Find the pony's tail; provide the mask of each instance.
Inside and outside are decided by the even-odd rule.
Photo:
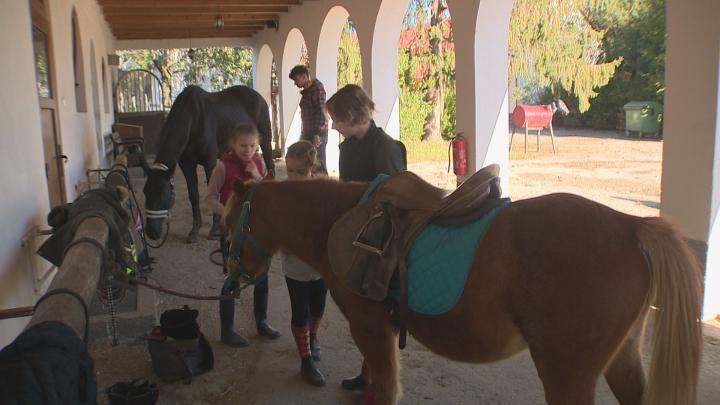
[[[702,294],[702,274],[695,256],[678,231],[666,221],[660,218],[644,218],[636,230],[640,246],[646,255],[650,269],[652,281],[647,303],[658,307],[654,325],[654,340],[647,384],[644,395],[643,405],[662,405],[695,404],[699,370],[700,355],[702,344],[702,331],[700,319]]]

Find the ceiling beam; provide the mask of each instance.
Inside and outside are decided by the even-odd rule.
[[[116,16],[154,14],[174,15],[179,14],[185,14],[202,15],[206,14],[210,15],[259,14],[271,14],[284,13],[289,11],[289,6],[277,6],[273,5],[265,6],[224,5],[216,7],[203,7],[181,6],[171,8],[154,6],[148,4],[148,6],[142,7],[106,6],[103,7],[103,13],[107,16]]]
[[[186,36],[192,36],[193,33],[198,32],[210,31],[219,32],[250,31],[258,31],[264,28],[263,26],[243,26],[225,27],[221,30],[217,30],[212,27],[204,26],[187,27],[179,26],[164,26],[142,27],[132,27],[127,26],[123,27],[113,27],[112,32],[116,34],[120,32],[135,32],[139,33],[146,32],[161,32],[163,31],[184,32]]]
[[[165,32],[161,33],[133,34],[130,33],[126,34],[116,35],[116,39],[120,40],[131,39],[137,39],[141,40],[150,39],[187,39],[186,34],[175,32]],[[219,35],[216,33],[201,33],[193,36],[193,39],[202,38],[245,38],[250,37],[255,33],[247,33],[229,34]]]
[[[215,15],[173,15],[151,14],[140,15],[106,16],[106,20],[111,24],[122,23],[153,24],[159,21],[190,22],[200,22],[215,21]],[[277,14],[244,14],[236,15],[222,16],[224,22],[245,21],[263,22],[276,18]]]
[[[97,0],[100,5],[104,6],[108,5],[129,7],[134,6],[151,6],[164,7],[191,6],[204,7],[202,8],[215,7],[225,5],[238,5],[255,6],[274,5],[293,6],[302,4],[302,0],[172,0],[168,1],[148,0]]]

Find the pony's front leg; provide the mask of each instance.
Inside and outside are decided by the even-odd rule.
[[[189,198],[192,210],[193,218],[193,224],[190,233],[188,234],[187,243],[196,243],[198,240],[198,236],[199,230],[202,225],[201,210],[200,212],[199,194],[198,181],[196,167],[198,166],[194,163],[190,164],[180,163],[180,167],[186,180]]]
[[[367,384],[364,393],[364,405],[394,405],[399,401],[401,394],[401,389],[399,381],[399,360],[397,342],[397,334],[382,304],[371,303],[370,305],[360,306],[358,311],[348,316],[353,338],[364,359],[364,372]],[[359,301],[369,302],[358,298]]]

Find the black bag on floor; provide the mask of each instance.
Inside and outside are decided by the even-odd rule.
[[[201,332],[196,320],[199,311],[186,307],[166,311],[161,315],[160,326],[154,328],[152,333],[147,339],[154,370],[158,377],[167,382],[182,380],[189,381],[191,377],[212,370],[214,363],[214,356],[211,348],[207,340]]]
[[[141,381],[137,379],[130,382],[119,382],[106,389],[110,405],[155,405],[158,399],[159,392],[156,384],[148,381]]]

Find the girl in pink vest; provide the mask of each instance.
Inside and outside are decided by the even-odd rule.
[[[209,180],[206,201],[212,208],[213,213],[218,216],[222,215],[224,205],[232,192],[235,179],[239,179],[246,182],[256,182],[261,180],[268,174],[263,160],[258,152],[259,134],[256,128],[251,124],[239,126],[232,132],[228,140],[229,150],[221,156]],[[281,334],[267,323],[268,289],[268,280],[266,278],[254,287],[254,313],[258,334],[275,340]],[[224,344],[235,347],[244,347],[249,345],[248,340],[234,332],[234,313],[235,307],[234,300],[224,300],[219,303],[221,330],[221,340]],[[229,293],[223,288],[222,294]],[[237,287],[236,282],[233,288]]]

